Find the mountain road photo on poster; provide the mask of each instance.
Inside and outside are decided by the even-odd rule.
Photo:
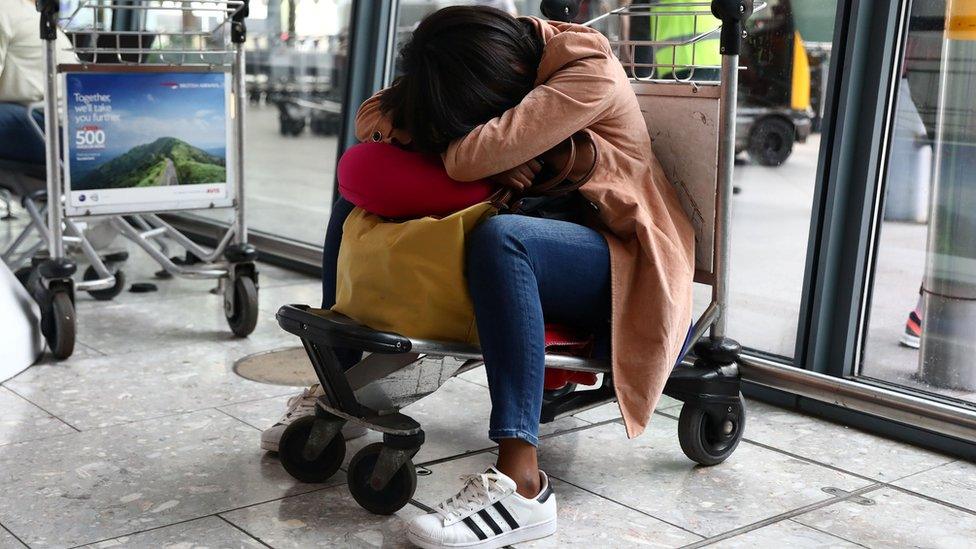
[[[137,146],[94,169],[79,181],[79,188],[100,188],[104,189],[213,183],[226,181],[225,159],[206,152],[179,139],[171,137],[162,137],[150,143]]]

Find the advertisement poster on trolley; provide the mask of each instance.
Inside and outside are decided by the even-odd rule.
[[[66,123],[64,127],[66,148],[65,174],[68,197],[66,208],[69,215],[84,215],[224,207],[232,204],[231,168],[233,163],[228,156],[229,113],[228,108],[228,76],[221,72],[86,72],[65,74],[64,83]]]

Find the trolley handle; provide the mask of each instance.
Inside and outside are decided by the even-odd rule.
[[[232,15],[231,30],[231,42],[238,44],[243,44],[246,40],[246,25],[245,20],[249,13],[249,0],[243,0],[243,5]]]
[[[741,40],[744,36],[743,23],[752,15],[754,7],[753,0],[712,0],[711,5],[712,14],[722,22],[720,41],[720,52],[724,55],[738,55],[740,52]]]
[[[581,0],[542,0],[540,7],[541,12],[547,19],[564,22],[570,22],[576,17],[579,12]]]
[[[37,11],[41,13],[40,24],[40,39],[47,41],[55,41],[57,38],[57,22],[60,9],[60,0],[35,0],[35,6]]]

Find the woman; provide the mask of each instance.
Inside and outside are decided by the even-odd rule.
[[[556,529],[556,504],[544,473],[538,467],[536,451],[544,378],[544,319],[603,332],[610,318],[614,384],[628,436],[638,436],[646,425],[685,340],[691,316],[694,236],[676,195],[652,153],[645,122],[625,74],[604,36],[588,28],[527,18],[518,20],[494,9],[444,8],[423,21],[404,51],[404,74],[392,87],[377,94],[359,109],[356,134],[362,141],[383,141],[441,154],[449,176],[465,182],[488,178],[517,192],[527,188],[544,163],[558,164],[567,139],[584,130],[597,146],[597,155],[576,168],[593,174],[580,191],[596,212],[586,225],[513,215],[491,217],[467,238],[467,274],[487,370],[492,406],[489,436],[499,444],[497,465],[484,473],[469,476],[461,491],[429,514],[410,521],[409,538],[420,547],[497,547],[550,535]],[[326,244],[325,307],[332,304],[338,236],[349,203],[338,203]]]

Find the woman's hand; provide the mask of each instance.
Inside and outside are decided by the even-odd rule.
[[[517,194],[523,193],[531,187],[537,174],[541,171],[542,163],[536,159],[532,159],[525,163],[490,177],[490,181]]]
[[[594,148],[582,145],[583,139],[577,134],[554,147],[540,156],[543,162],[559,173],[572,158],[574,163],[567,176],[570,181],[578,181],[589,174],[596,160]],[[576,142],[575,157],[573,157],[570,139]]]
[[[565,165],[570,161],[572,148],[570,142],[570,138],[558,144],[554,147],[542,154],[540,157],[545,164],[553,169],[556,173],[560,172]]]

